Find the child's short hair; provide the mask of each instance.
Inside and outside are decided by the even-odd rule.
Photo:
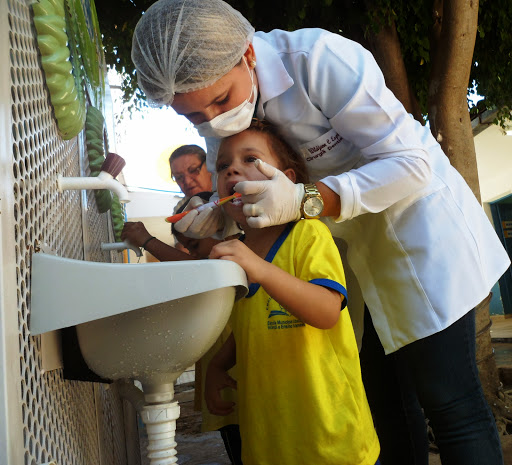
[[[199,197],[206,202],[209,202],[209,200],[213,194],[213,192],[209,191],[205,191],[196,194],[191,197],[199,196],[197,197]],[[174,214],[178,214],[183,212],[185,209],[188,203],[186,200],[174,213]],[[176,236],[176,234],[181,234],[180,232],[176,231],[175,227],[175,223],[174,223],[172,224],[171,225],[171,230],[172,234]]]
[[[296,152],[284,139],[282,135],[278,131],[277,127],[266,121],[255,118],[253,118],[247,131],[259,132],[265,135],[274,156],[278,158],[284,170],[289,168],[293,169],[296,175],[296,183],[309,183],[309,176],[304,158],[298,154]]]

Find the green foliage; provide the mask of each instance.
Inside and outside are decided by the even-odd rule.
[[[131,58],[131,50],[133,33],[136,25],[145,10],[152,4],[154,0],[115,0],[113,1],[97,1],[95,5],[98,16],[107,65],[113,68],[122,75],[121,87],[123,94],[123,100],[127,102],[132,101],[133,108],[138,108],[145,105],[145,96],[138,88],[135,70]]]
[[[431,53],[429,37],[435,20],[432,0],[263,0],[227,0],[230,4],[248,18],[257,30],[269,31],[275,28],[290,30],[306,27],[319,27],[339,33],[368,47],[368,36],[384,25],[394,22],[400,39],[404,60],[411,86],[418,98],[422,111],[426,115],[429,76],[430,78]],[[512,0],[480,0],[480,14],[478,32],[470,81],[476,86],[476,91],[486,99],[478,105],[479,109],[496,107],[503,108],[502,117],[511,116],[508,108],[512,106]],[[112,0],[96,4],[107,63],[123,74],[122,87],[125,101],[133,100],[135,106],[144,105],[144,96],[137,88],[135,71],[130,57],[133,30],[143,12],[154,1],[150,0]]]
[[[431,54],[429,37],[432,24],[431,2],[422,1],[416,2],[399,1],[389,5],[384,5],[383,9],[387,8],[392,9],[393,13],[392,20],[394,21],[400,41],[403,56],[411,87],[417,97],[422,113],[427,114],[428,87],[431,68]],[[390,1],[383,0],[383,4]],[[384,17],[384,11],[380,14]],[[371,23],[375,24],[376,20]]]
[[[480,13],[478,31],[475,47],[474,60],[471,72],[471,78],[474,82],[478,94],[485,97],[473,111],[478,111],[484,108],[499,108],[498,121],[503,128],[505,119],[511,119],[512,101],[512,2],[508,0],[480,0]]]

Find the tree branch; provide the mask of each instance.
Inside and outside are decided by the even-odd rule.
[[[385,79],[387,85],[404,106],[407,111],[412,114],[414,118],[424,124],[424,122],[417,99],[411,89],[409,82],[407,73],[403,59],[400,43],[394,21],[391,24],[383,26],[377,33],[372,35],[368,38],[371,50],[384,75]]]

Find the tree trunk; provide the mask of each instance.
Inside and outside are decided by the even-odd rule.
[[[480,202],[480,194],[475,150],[471,124],[467,101],[467,92],[478,21],[478,0],[435,0],[433,14],[434,23],[431,41],[431,50],[432,68],[429,89],[429,118],[432,132],[437,139],[451,163],[464,178]]]
[[[368,38],[370,49],[383,73],[385,78],[386,84],[405,107],[406,111],[412,114],[415,119],[424,124],[424,122],[417,99],[411,89],[402,55],[401,48],[396,28],[394,23],[383,26],[378,33],[372,35]]]
[[[435,0],[433,11],[434,24],[431,41],[431,49],[432,67],[429,90],[429,119],[432,131],[452,164],[464,178],[480,203],[481,202],[474,142],[467,102],[467,91],[478,22],[478,0]],[[476,356],[479,373],[485,395],[496,417],[499,426],[503,432],[510,416],[504,403],[501,399],[503,395],[500,391],[500,381],[490,335],[491,322],[489,312],[490,295],[476,307]]]
[[[467,100],[467,91],[478,22],[478,0],[434,0],[433,11],[433,27],[431,41],[432,72],[430,77],[429,98],[429,120],[432,132],[442,147],[452,164],[464,178],[480,202],[480,195],[475,148]],[[398,35],[394,23],[383,27],[377,34],[368,37],[369,46],[383,72],[388,86],[411,114],[419,121],[424,122],[416,99],[411,91],[402,56]],[[489,312],[490,295],[476,307],[476,332],[477,362],[484,393],[496,416],[499,428],[504,432],[510,415],[503,401],[503,393],[499,392],[500,388],[499,376],[493,351],[490,333],[491,322]],[[366,0],[366,4],[371,8],[371,0]]]

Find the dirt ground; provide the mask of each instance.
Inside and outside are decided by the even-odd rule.
[[[180,417],[177,422],[177,432],[176,436],[178,464],[189,465],[230,465],[229,459],[225,451],[223,443],[219,433],[215,432],[201,433],[200,427],[201,423],[201,413],[193,410],[193,400],[194,394],[193,387],[190,386],[182,391],[176,393],[176,399],[179,403],[181,411]],[[502,441],[505,459],[505,465],[512,465],[512,435],[503,437]],[[442,465],[438,454],[432,452],[429,457],[429,465]]]
[[[175,397],[178,401],[180,406],[180,417],[177,421],[176,430],[176,434],[178,465],[231,465],[219,432],[213,432],[201,433],[201,413],[193,409],[194,399],[194,390],[192,385],[189,388],[181,392],[176,392]]]

